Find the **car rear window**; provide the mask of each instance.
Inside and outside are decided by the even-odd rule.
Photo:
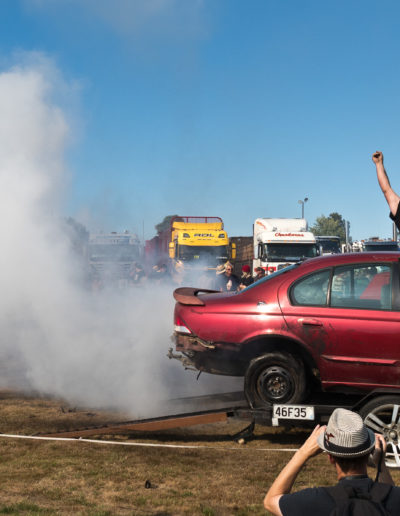
[[[290,290],[290,299],[293,304],[307,306],[329,306],[335,308],[348,308],[378,310],[392,310],[392,265],[386,264],[353,264],[331,268],[318,271],[298,280]]]
[[[330,306],[335,307],[360,308],[380,310],[390,310],[392,307],[392,268],[390,264],[355,264],[335,268],[333,273],[331,295]]]
[[[295,284],[291,291],[291,299],[294,304],[310,306],[327,306],[327,298],[331,269],[325,269],[312,274],[311,274],[302,279]]]

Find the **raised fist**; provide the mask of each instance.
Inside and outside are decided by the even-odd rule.
[[[372,155],[372,159],[375,164],[382,163],[383,163],[383,153],[381,151],[377,151]]]

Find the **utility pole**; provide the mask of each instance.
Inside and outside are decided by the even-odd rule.
[[[344,219],[345,225],[345,232],[346,250],[348,252],[350,252],[350,222],[345,220]]]

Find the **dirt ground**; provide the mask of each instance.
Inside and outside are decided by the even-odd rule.
[[[231,437],[246,425],[242,422],[229,421],[181,429],[124,435],[101,436],[102,442],[89,442],[81,440],[40,440],[0,436],[0,514],[48,515],[73,514],[94,516],[119,514],[142,515],[256,515],[267,514],[261,503],[266,491],[278,472],[292,455],[288,450],[298,448],[308,434],[300,429],[287,430],[256,427],[253,439],[241,445]],[[10,391],[0,391],[0,433],[25,436],[100,425],[124,420],[124,414],[101,412],[79,407],[70,407],[63,401]],[[313,485],[328,485],[336,480],[326,457],[321,455],[310,461],[298,478],[295,489]],[[393,476],[400,483],[400,473],[396,471]]]

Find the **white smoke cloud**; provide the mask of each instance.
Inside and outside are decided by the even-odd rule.
[[[0,202],[1,209],[0,230],[2,241],[0,259],[0,386],[18,387],[61,396],[70,401],[94,406],[123,408],[137,415],[153,409],[160,400],[185,394],[199,394],[216,388],[215,380],[196,384],[195,374],[185,373],[181,365],[166,358],[172,326],[173,301],[171,288],[149,288],[117,291],[108,289],[98,292],[86,291],[81,282],[81,265],[71,251],[69,241],[62,227],[59,206],[65,183],[64,157],[70,131],[66,115],[53,98],[61,91],[68,93],[69,87],[53,64],[43,56],[33,55],[22,64],[0,73]]]

